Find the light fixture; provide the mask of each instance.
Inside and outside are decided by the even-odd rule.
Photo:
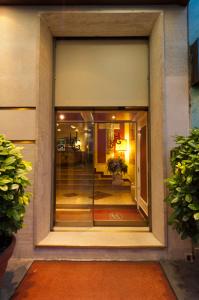
[[[127,151],[127,139],[119,139],[121,140],[117,140],[116,145],[116,149],[115,147],[116,151]]]
[[[74,129],[77,127],[73,125],[72,126],[71,124],[71,128]]]
[[[62,130],[59,128],[56,130],[59,132]]]
[[[116,118],[115,115],[112,115],[112,119],[115,119]]]
[[[75,142],[75,146],[79,146],[80,148],[81,144],[81,141],[79,140]]]
[[[59,123],[57,123],[56,125],[58,128],[59,124]]]
[[[60,120],[64,120],[65,118],[66,117],[62,114],[59,116]]]

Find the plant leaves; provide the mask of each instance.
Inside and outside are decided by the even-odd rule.
[[[8,158],[4,160],[4,165],[7,166],[14,163],[16,160],[17,159],[13,156],[12,156],[8,157]]]
[[[0,190],[5,191],[9,190],[8,189],[8,186],[6,185],[2,186],[0,186]]]
[[[19,185],[17,184],[12,184],[11,186],[11,190],[18,190],[19,189]]]
[[[192,195],[190,194],[186,194],[185,199],[185,201],[189,203],[192,202]]]
[[[171,200],[172,205],[173,204],[178,202],[179,200],[178,196],[177,198],[176,196],[175,198]]]
[[[189,184],[192,182],[192,176],[189,175],[186,180],[186,183]]]
[[[194,214],[194,219],[198,221],[199,219],[199,212]]]
[[[199,204],[197,204],[191,203],[193,204],[189,204],[188,207],[192,210],[199,210]]]
[[[13,181],[12,178],[5,178],[1,177],[3,178],[0,177],[0,185],[4,185]]]

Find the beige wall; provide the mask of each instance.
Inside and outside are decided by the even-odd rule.
[[[161,249],[157,248],[131,249],[82,249],[44,247],[34,248],[35,244],[44,237],[50,229],[51,184],[52,180],[51,174],[53,163],[51,152],[52,142],[52,71],[52,39],[50,31],[55,34],[63,34],[66,29],[71,36],[75,33],[64,26],[57,32],[59,25],[66,19],[58,18],[53,20],[49,10],[59,10],[59,8],[18,8],[0,7],[0,25],[2,38],[0,45],[1,54],[0,61],[1,70],[0,79],[0,105],[4,107],[2,111],[4,121],[0,128],[14,140],[35,139],[35,144],[25,145],[26,157],[31,160],[36,167],[33,172],[35,180],[32,186],[34,193],[26,216],[24,229],[19,233],[15,255],[21,257],[80,259],[116,259],[120,260],[173,258],[182,258],[189,248],[189,244],[182,242],[172,230],[164,226],[164,221],[167,217],[167,210],[163,201],[165,194],[163,180],[169,173],[168,157],[170,149],[173,145],[173,135],[178,134],[186,134],[189,126],[188,97],[187,36],[186,9],[181,6],[153,7],[150,15],[150,7],[119,9],[98,11],[81,14],[81,8],[76,8],[77,16],[77,22],[74,30],[77,34],[79,25],[82,33],[87,34],[86,29],[91,18],[94,30],[100,30],[107,36],[115,34],[120,30],[120,35],[151,35],[151,48],[155,48],[151,57],[151,92],[150,101],[152,109],[151,116],[153,133],[157,128],[156,136],[152,141],[152,167],[158,182],[152,184],[153,224],[155,236],[164,243],[166,236],[168,241],[168,247]],[[27,112],[27,116],[19,118],[19,112],[14,113],[22,129],[18,131],[17,127],[11,127],[10,122],[11,112],[8,107],[32,106],[35,112]],[[44,21],[40,22],[40,11],[44,12],[48,10],[48,15],[43,15]],[[133,233],[128,238],[131,244],[137,239]],[[28,131],[25,127],[31,126],[30,132],[31,136],[27,135]],[[67,232],[61,237],[67,240]],[[141,235],[137,241],[144,241]],[[29,113],[33,116],[29,120],[25,120],[29,117]],[[69,8],[67,15],[72,16]],[[91,31],[89,27],[89,34],[92,35]],[[155,159],[161,162],[157,164]],[[122,25],[118,20],[122,20]]]
[[[55,91],[55,106],[121,106],[121,102],[123,106],[148,106],[148,41],[142,40],[90,40],[69,41],[63,40],[56,43]]]
[[[36,88],[37,66],[37,45],[38,29],[39,25],[37,16],[37,12],[31,9],[27,9],[23,8],[19,9],[11,9],[7,7],[0,7],[0,27],[1,33],[0,54],[0,105],[5,107],[16,106],[36,106]]]

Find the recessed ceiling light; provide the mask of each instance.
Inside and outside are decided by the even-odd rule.
[[[58,117],[62,120],[66,119],[64,118],[66,117],[62,114]]]

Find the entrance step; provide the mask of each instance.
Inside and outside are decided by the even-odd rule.
[[[64,209],[56,208],[56,226],[69,227],[78,226],[76,227],[99,226],[125,226],[140,227],[144,227],[148,226],[148,222],[142,215],[135,207],[123,208],[108,207],[108,208],[78,209]]]
[[[56,209],[56,217],[55,226],[66,227],[88,227],[93,226],[93,218],[92,209]]]

